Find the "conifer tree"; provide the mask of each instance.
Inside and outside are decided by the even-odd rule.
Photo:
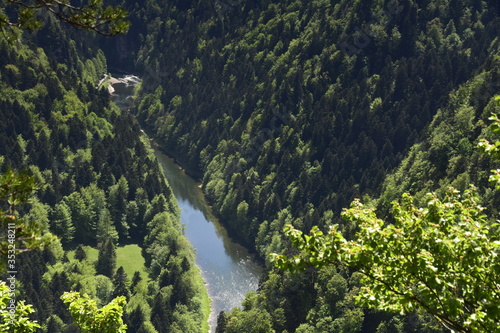
[[[143,324],[146,320],[146,316],[141,306],[138,306],[124,316],[124,320],[127,325],[129,331],[132,332],[139,332],[140,329]]]
[[[96,268],[98,274],[101,274],[111,278],[115,269],[116,263],[116,249],[114,244],[111,238],[106,238],[100,247],[98,257]]]
[[[59,316],[55,315],[51,315],[53,316],[50,316],[46,323],[47,328],[47,332],[56,333],[62,333],[66,332],[66,326]]]
[[[128,287],[128,280],[127,275],[124,270],[122,265],[117,270],[113,278],[113,283],[115,287],[113,292],[112,294],[112,298],[114,298],[118,296],[125,296],[127,300],[130,299],[130,291]]]
[[[159,332],[168,331],[172,322],[172,309],[171,300],[173,292],[172,286],[161,288],[160,292],[156,296],[154,300],[151,315],[151,321],[154,326]]]
[[[86,253],[81,244],[80,244],[75,251],[75,259],[81,261],[85,260],[87,257]]]
[[[71,211],[65,202],[60,202],[55,206],[51,215],[51,220],[52,228],[53,232],[61,238],[62,242],[66,244],[71,242],[74,236],[75,230],[71,217]]]
[[[227,319],[224,311],[222,311],[218,314],[217,321],[216,333],[224,333],[226,329],[227,321]]]
[[[137,285],[142,279],[141,275],[139,271],[136,271],[133,276],[132,279],[130,288],[133,292],[134,289]]]

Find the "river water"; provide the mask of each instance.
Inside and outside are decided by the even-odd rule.
[[[200,188],[201,184],[197,182],[183,171],[181,167],[175,163],[173,159],[162,153],[154,142],[152,143],[156,155],[181,209],[181,222],[184,226],[184,234],[196,250],[196,262],[201,271],[210,297],[212,301],[211,305],[212,309],[209,321],[211,332],[215,332],[217,316],[220,311],[229,311],[233,308],[239,306],[244,299],[246,293],[256,290],[258,286],[258,281],[263,269],[256,261],[254,256],[244,247],[232,240],[224,227],[213,214],[205,199],[204,195]],[[122,83],[112,85],[115,89],[113,99],[122,109],[127,109],[132,103],[129,96],[133,96],[134,87],[140,80],[136,77],[131,75],[118,78]]]
[[[163,168],[166,176],[181,208],[181,221],[185,226],[185,236],[196,249],[196,262],[202,272],[202,276],[206,284],[209,295],[212,300],[212,309],[210,320],[211,332],[215,331],[217,316],[220,311],[228,311],[235,307],[239,306],[244,299],[246,293],[257,289],[259,277],[262,272],[262,267],[256,263],[254,256],[244,247],[232,241],[228,235],[227,231],[213,215],[211,209],[207,204],[198,183],[189,176],[170,158],[155,148],[155,154]]]

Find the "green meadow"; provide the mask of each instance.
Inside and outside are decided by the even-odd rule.
[[[131,279],[135,272],[138,271],[141,273],[141,277],[146,280],[148,279],[148,274],[145,265],[145,261],[143,257],[141,252],[141,248],[136,244],[131,244],[129,245],[121,246],[116,248],[117,260],[116,269],[122,265],[129,279]],[[87,246],[84,247],[87,257],[90,262],[97,262],[98,256],[98,249]],[[74,250],[70,252],[70,258],[74,258]]]

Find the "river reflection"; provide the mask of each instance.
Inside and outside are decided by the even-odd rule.
[[[250,254],[246,248],[234,242],[229,238],[226,230],[213,215],[206,202],[203,194],[197,183],[175,164],[173,160],[154,147],[156,155],[163,169],[181,209],[181,222],[185,227],[185,236],[196,249],[197,266],[202,270],[202,275],[207,285],[207,289],[212,301],[212,312],[210,318],[211,332],[215,331],[217,315],[221,311],[228,311],[240,305],[246,293],[257,289],[259,277],[262,272],[262,267],[254,261],[254,256]]]

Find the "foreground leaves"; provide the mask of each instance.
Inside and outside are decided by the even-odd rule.
[[[5,282],[1,281],[0,284],[0,332],[27,333],[33,332],[42,327],[35,321],[31,321],[28,316],[35,311],[34,310],[31,305],[24,304],[24,301],[16,301],[14,291],[9,288]]]
[[[123,308],[126,303],[126,298],[122,296],[117,297],[104,307],[98,309],[95,301],[85,294],[83,296],[76,292],[66,292],[60,297],[68,307],[71,314],[76,324],[86,333],[119,333],[126,332],[127,327],[123,322],[122,318],[123,312]]]
[[[44,230],[44,226],[37,221],[27,221],[20,217],[16,209],[19,205],[28,203],[30,197],[36,189],[36,185],[33,176],[29,175],[25,172],[20,172],[9,170],[0,176],[0,222],[1,226],[0,237],[0,251],[2,267],[0,271],[5,270],[5,262],[7,258],[15,260],[14,256],[22,252],[29,251],[51,244],[56,238],[51,233]]]
[[[130,26],[130,22],[126,21],[127,13],[123,8],[119,7],[105,6],[102,0],[89,0],[87,4],[77,6],[71,3],[67,0],[6,0],[4,6],[0,8],[0,33],[7,40],[16,40],[20,31],[35,31],[41,28],[44,23],[43,19],[52,16],[61,21],[67,23],[76,28],[93,31],[102,35],[111,36],[127,32]]]
[[[490,157],[496,161],[500,161],[500,141],[496,141],[495,143],[490,143],[487,139],[482,139],[479,144],[479,148],[482,152]],[[493,122],[490,126],[490,130],[495,134],[500,135],[500,118],[495,114],[488,118]],[[500,191],[500,169],[491,169],[490,182]],[[497,104],[500,105],[500,96],[496,96],[494,99]]]
[[[497,235],[492,234],[493,227],[489,226],[482,208],[479,204],[475,188],[471,188],[462,194],[451,188],[441,200],[434,194],[428,194],[426,207],[417,208],[411,195],[405,193],[399,202],[393,203],[393,214],[397,222],[387,225],[375,215],[375,211],[366,207],[359,201],[354,201],[349,209],[343,210],[343,218],[357,223],[359,230],[353,241],[347,241],[337,230],[336,225],[325,235],[315,226],[308,236],[290,226],[284,230],[300,253],[292,256],[273,254],[275,264],[281,269],[302,270],[309,266],[320,267],[334,263],[358,269],[363,276],[363,285],[356,299],[360,305],[387,311],[405,313],[422,310],[431,314],[446,328],[460,332],[495,332],[500,330],[500,265],[499,256],[500,242]]]

